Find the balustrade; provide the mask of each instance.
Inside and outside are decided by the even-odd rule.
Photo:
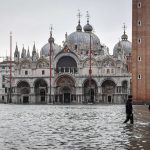
[[[77,68],[75,67],[58,67],[55,72],[58,73],[67,73],[76,74],[77,72]]]

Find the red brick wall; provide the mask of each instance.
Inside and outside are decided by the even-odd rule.
[[[150,1],[148,0],[132,0],[132,8],[133,6],[132,13],[132,91],[133,99],[137,102],[150,102]],[[142,79],[138,79],[138,74],[140,74],[142,75]],[[138,43],[138,38],[140,37],[141,39],[141,44]],[[141,2],[141,8],[138,8],[138,3]],[[141,26],[138,25],[138,20],[141,20]],[[139,55],[141,57],[141,61],[138,60]]]

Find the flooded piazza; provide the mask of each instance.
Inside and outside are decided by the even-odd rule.
[[[0,150],[133,150],[131,149],[140,150],[149,150],[150,144],[150,112],[144,108],[144,110],[138,111],[141,106],[134,106],[135,116],[134,114],[135,121],[134,125],[126,124],[122,124],[125,119],[125,105],[16,105],[0,104]],[[142,111],[146,114],[142,118]]]

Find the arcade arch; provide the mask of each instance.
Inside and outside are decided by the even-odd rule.
[[[72,77],[67,75],[64,75],[60,77],[56,80],[56,84],[55,97],[55,102],[58,103],[71,103],[76,99],[75,95],[76,91],[75,88],[75,82]]]
[[[19,81],[17,85],[17,91],[19,103],[29,103],[29,98],[30,90],[30,86],[28,82],[26,81]]]
[[[88,79],[84,81],[86,82],[83,83],[83,89],[84,97],[84,101],[87,103],[94,103],[96,100],[97,95],[98,91],[98,89],[96,81],[92,79]]]
[[[46,103],[48,99],[48,93],[47,95],[48,91],[48,87],[47,82],[43,79],[37,79],[34,83],[34,90],[36,99],[36,103]]]
[[[116,86],[115,82],[111,80],[105,80],[102,84],[102,100],[105,102],[109,103],[113,103],[114,96],[115,92]]]

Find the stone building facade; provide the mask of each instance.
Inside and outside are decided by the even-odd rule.
[[[79,20],[76,31],[68,35],[66,32],[65,38],[65,42],[63,43],[63,47],[58,46],[52,36],[52,30],[50,35],[49,42],[42,47],[39,55],[34,44],[31,56],[30,51],[26,51],[24,47],[22,49],[21,56],[17,44],[14,54],[15,68],[14,66],[15,71],[14,75],[12,79],[13,82],[12,87],[13,87],[12,100],[13,103],[48,104],[48,103],[59,104],[77,104],[96,103],[94,104],[103,103],[110,103],[119,104],[124,103],[127,98],[127,95],[130,94],[130,85],[131,75],[128,69],[128,65],[127,57],[130,57],[131,49],[131,42],[128,41],[128,37],[124,31],[120,41],[114,46],[113,55],[109,55],[109,49],[105,45],[101,44],[99,37],[93,33],[93,27],[89,23],[89,19],[87,19],[87,24],[82,28]]]
[[[9,89],[10,91],[10,62],[12,66],[12,68],[11,72],[13,77],[14,73],[14,69],[15,65],[14,61],[9,62],[11,61],[10,60],[8,57],[6,58],[1,62],[0,63],[0,103],[8,103],[10,95],[8,94],[10,94]]]

